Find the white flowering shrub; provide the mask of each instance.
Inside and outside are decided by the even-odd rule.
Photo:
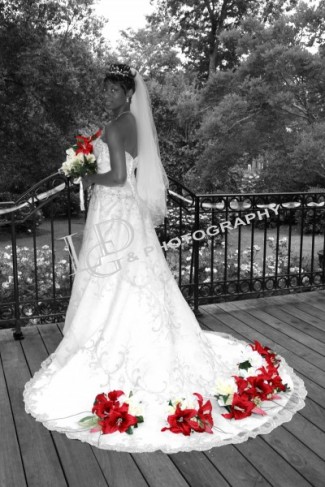
[[[214,246],[213,255],[213,261],[211,267],[211,239],[205,239],[199,249],[199,283],[207,283],[211,282],[211,276],[213,272],[213,281],[223,281],[225,276],[225,265],[227,265],[227,280],[236,280],[239,275],[239,279],[259,278],[263,276],[263,265],[260,258],[257,262],[258,255],[262,249],[257,245],[245,248],[241,253],[240,260],[240,267],[238,271],[238,249],[234,250],[229,247],[227,255],[227,262],[225,262],[224,241]],[[287,238],[279,239],[277,269],[278,276],[289,274],[293,276],[298,276],[300,271],[302,273],[308,273],[311,269],[307,257],[302,257],[303,267],[299,268],[299,255],[290,254],[290,269],[288,269],[288,253]],[[190,276],[193,248],[192,244],[187,244],[184,242],[182,246],[181,265],[181,278],[182,284],[186,284],[190,283]],[[268,241],[268,245],[271,252],[266,258],[265,265],[265,276],[270,277],[275,275],[276,252],[276,243],[273,237],[269,237]],[[166,257],[167,261],[176,280],[178,280],[179,274],[179,248],[177,249],[168,249]],[[308,285],[310,280],[309,276],[303,276],[303,284]]]
[[[24,301],[30,298],[35,299],[35,295],[36,277],[37,279],[37,289],[40,298],[49,297],[53,297],[53,281],[52,252],[48,245],[43,245],[41,248],[36,250],[36,271],[35,273],[34,250],[26,246],[22,247],[17,246],[16,250],[17,254],[17,265],[19,296],[20,301]],[[0,249],[0,296],[2,302],[9,302],[14,300],[14,284],[13,269],[12,246],[8,244],[4,250]],[[70,291],[69,275],[70,269],[68,259],[62,259],[54,263],[55,283],[56,296],[60,297],[69,295]]]

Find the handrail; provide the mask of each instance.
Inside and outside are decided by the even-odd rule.
[[[41,185],[50,180],[55,176],[60,175],[61,177],[65,177],[61,172],[57,172],[45,178],[37,183],[28,190],[22,195],[18,199],[16,202],[1,202],[4,204],[14,203],[14,206],[4,209],[0,209],[0,215],[2,215],[14,212],[26,206],[30,203],[33,203],[34,197],[33,196],[24,202],[18,205],[19,201],[22,201],[25,196],[32,191],[37,189]],[[64,190],[66,186],[66,183],[62,183],[56,187],[44,192],[37,195],[37,200],[41,201],[51,196]],[[187,203],[191,204],[194,203],[183,196],[173,191],[168,189],[168,193],[173,195],[177,197]],[[195,194],[186,189],[182,184],[170,176],[169,179],[183,188],[191,195],[195,196]],[[67,178],[68,181],[71,178]]]
[[[215,198],[219,199],[228,198],[229,200],[239,198],[243,199],[274,196],[293,195],[309,196],[319,194],[324,195],[324,191],[321,190],[316,192],[292,192],[260,193],[199,193],[195,194],[178,181],[172,177],[168,176],[169,179],[183,189],[194,198],[202,199],[203,198]],[[3,215],[17,211],[31,203],[34,203],[34,195],[22,203],[17,205],[26,195],[40,186],[46,182],[59,175],[62,178],[66,178],[68,182],[71,178],[67,178],[60,172],[59,171],[48,176],[34,185],[28,190],[20,196],[16,202],[0,202],[4,204],[14,203],[14,206],[0,210],[0,215]],[[56,187],[37,195],[37,200],[41,201],[51,196],[64,190],[66,186],[66,181]],[[167,192],[171,195],[192,206],[194,202],[174,191],[167,188]],[[201,204],[201,208],[208,208],[222,210],[220,202],[212,203],[203,201]],[[325,206],[325,201],[319,202],[321,203],[311,202],[307,203],[306,206]],[[257,204],[256,207],[272,208],[275,203],[270,203],[268,204]],[[288,205],[290,203],[285,201],[284,205]],[[236,208],[231,209],[236,210]]]

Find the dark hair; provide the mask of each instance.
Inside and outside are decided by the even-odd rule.
[[[110,64],[107,69],[104,80],[104,85],[108,81],[115,83],[119,83],[123,89],[125,94],[131,88],[135,93],[135,83],[134,79],[136,75],[131,72],[131,67],[125,64]]]

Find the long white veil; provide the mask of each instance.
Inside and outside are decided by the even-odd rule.
[[[167,207],[166,202],[167,196],[166,192],[169,185],[168,178],[160,158],[159,144],[155,124],[153,118],[149,93],[142,77],[136,69],[130,69],[135,76],[135,92],[132,98],[130,110],[136,118],[138,135],[138,165],[136,178],[139,197],[143,200],[149,209],[153,224],[157,226],[164,222],[164,219],[167,214]]]

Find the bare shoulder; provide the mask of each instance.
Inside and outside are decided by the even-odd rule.
[[[117,123],[123,132],[131,130],[130,129],[130,127],[134,127],[136,125],[136,121],[134,116],[131,112],[127,112],[123,114],[114,122]]]

